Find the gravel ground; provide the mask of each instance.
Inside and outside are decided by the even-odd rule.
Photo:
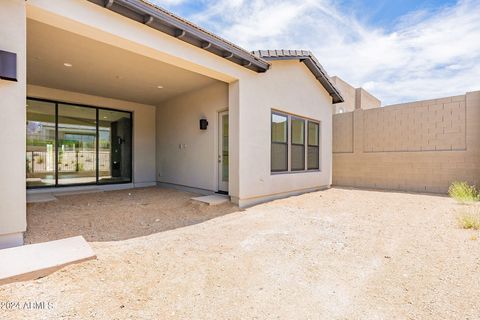
[[[317,319],[480,319],[480,240],[474,240],[478,232],[462,230],[456,225],[456,216],[463,207],[447,197],[388,192],[341,189],[332,189],[276,201],[239,211],[233,206],[210,207],[189,201],[191,195],[175,191],[152,188],[140,190],[62,197],[57,203],[29,205],[28,213],[30,228],[26,237],[30,243],[84,233],[98,255],[98,259],[65,268],[44,278],[0,287],[0,302],[15,301],[33,301],[50,303],[45,310],[0,310],[0,318],[11,319]]]

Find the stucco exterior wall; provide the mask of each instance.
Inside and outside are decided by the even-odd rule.
[[[214,191],[218,191],[217,184],[218,164],[217,160],[218,150],[218,112],[228,110],[228,84],[219,82],[214,84],[169,100],[158,106],[156,116],[157,134],[157,180],[164,183],[168,183]],[[199,130],[199,120],[203,118],[207,119],[209,124],[206,130]]]
[[[28,18],[48,24],[101,42],[128,50],[160,61],[228,83],[231,88],[236,88],[236,90],[229,90],[229,100],[230,110],[229,121],[231,133],[230,138],[230,171],[229,191],[234,196],[238,196],[239,188],[239,174],[237,169],[239,165],[238,131],[239,125],[239,82],[246,77],[256,77],[256,73],[215,55],[157,31],[145,25],[129,19],[87,1],[69,1],[53,2],[49,0],[32,0],[28,2],[27,11]]]
[[[156,185],[155,170],[155,151],[156,147],[155,136],[155,119],[156,107],[152,106],[120,100],[78,93],[32,85],[28,85],[27,90],[27,97],[47,99],[71,103],[76,103],[100,107],[104,107],[121,110],[131,111],[133,114],[133,184],[137,187]],[[25,181],[25,175],[21,178]]]
[[[464,95],[397,105],[371,110],[358,110],[354,112],[334,116],[333,147],[333,181],[334,185],[445,193],[452,181],[467,181],[472,184],[479,184],[480,180],[480,90]]]
[[[0,199],[0,235],[20,234],[26,228],[25,181],[25,102],[27,91],[25,65],[26,56],[25,25],[28,18],[173,65],[224,82],[221,88],[208,88],[206,93],[196,93],[207,101],[211,98],[212,103],[199,105],[201,101],[186,95],[168,103],[184,108],[185,103],[193,102],[207,113],[207,118],[216,122],[212,112],[228,107],[230,132],[229,191],[233,200],[241,205],[251,204],[269,199],[329,186],[331,182],[331,161],[332,99],[303,63],[296,61],[284,61],[274,62],[271,70],[263,74],[259,74],[227,60],[129,19],[87,1],[66,0],[62,1],[40,0],[6,0],[1,2],[0,18],[2,25],[0,32],[0,48],[18,53],[19,83],[0,82],[0,127],[2,139],[0,146],[11,153],[9,157],[4,157],[1,164],[2,176]],[[321,121],[321,171],[271,175],[270,170],[270,118],[272,109],[278,110]],[[173,148],[164,142],[156,140],[156,112],[163,106],[154,107],[100,97],[40,87],[28,86],[28,96],[129,110],[134,112],[134,183],[139,186],[153,184],[157,179],[157,164],[159,173],[164,174],[165,164],[156,151],[157,141],[162,148]],[[216,190],[215,152],[211,152],[211,139],[215,148],[217,136],[215,130],[208,130],[202,137],[209,141],[209,152],[198,169],[191,168],[190,174],[172,173],[166,180]],[[199,113],[191,112],[181,122],[182,126],[198,130]],[[165,110],[167,119],[171,108],[167,106]],[[192,163],[191,153],[186,163]],[[213,161],[207,166],[208,157]],[[186,140],[182,135],[178,141]],[[190,150],[187,143],[186,154]],[[197,171],[206,171],[199,175]]]
[[[277,61],[272,63],[272,69],[265,73],[239,82],[239,99],[240,103],[239,114],[239,196],[236,200],[241,205],[247,205],[292,193],[328,187],[331,183],[332,99],[328,93],[303,63],[296,61]],[[321,170],[316,172],[304,172],[275,174],[271,173],[271,160],[270,156],[271,148],[271,114],[272,109],[278,110],[320,121],[321,125],[320,152],[320,162]]]
[[[26,92],[26,20],[25,1],[19,0],[2,0],[0,11],[0,50],[12,52],[17,54],[17,70],[18,82],[0,80],[0,154],[0,174],[1,178],[0,189],[0,248],[23,244],[23,232],[26,228],[26,199],[25,190],[26,186],[25,177],[25,142],[26,102],[25,98]]]

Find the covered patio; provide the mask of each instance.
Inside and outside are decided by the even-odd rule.
[[[57,187],[95,185],[106,186],[114,184],[118,187],[139,187],[156,185],[157,181],[185,185],[212,191],[218,191],[217,179],[218,113],[228,111],[228,84],[212,78],[108,44],[32,19],[27,19],[27,143],[26,154],[27,188],[40,192],[42,187]],[[202,168],[207,173],[192,169],[189,181],[178,181],[179,177],[175,171],[179,164],[192,165],[187,158],[191,152],[201,159],[207,159]],[[203,119],[211,122],[201,130],[198,122]],[[228,157],[222,169],[228,176]],[[204,98],[203,102],[190,103],[200,96]],[[224,134],[228,140],[228,131]]]
[[[140,237],[188,226],[203,222],[223,215],[238,211],[238,207],[230,203],[212,206],[190,199],[198,194],[171,189],[156,187],[129,190],[109,191],[71,195],[57,196],[57,201],[41,203],[32,203],[27,205],[27,231],[25,235],[25,243],[29,244],[49,241],[81,235],[89,242],[117,241]]]

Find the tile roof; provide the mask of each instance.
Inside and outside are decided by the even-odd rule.
[[[263,50],[253,51],[252,53],[261,58],[267,60],[298,60],[306,64],[306,65],[316,78],[325,88],[333,98],[333,103],[345,102],[340,92],[332,81],[323,67],[316,58],[311,51],[303,50],[281,50]]]
[[[87,0],[129,18],[135,20],[176,38],[201,48],[251,70],[258,72],[264,72],[269,69],[270,64],[266,61],[254,55],[248,51],[206,30],[168,11],[145,0]]]

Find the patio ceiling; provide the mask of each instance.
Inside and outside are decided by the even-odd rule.
[[[141,103],[156,105],[175,96],[200,88],[218,81],[195,73],[146,57],[60,29],[29,19],[27,23],[27,80],[28,84],[36,85]]]

